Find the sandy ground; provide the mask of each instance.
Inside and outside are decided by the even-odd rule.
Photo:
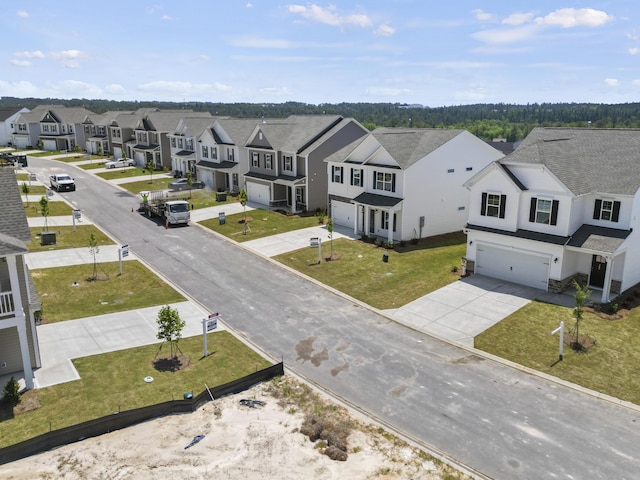
[[[295,414],[290,407],[280,407],[277,400],[270,395],[265,384],[260,384],[241,394],[225,397],[206,404],[194,413],[169,416],[66,446],[12,463],[0,466],[0,479],[149,479],[186,478],[190,479],[295,480],[306,478],[323,479],[443,479],[444,471],[453,472],[448,478],[464,478],[446,466],[374,427],[359,423],[348,438],[348,458],[345,462],[330,460],[317,445],[299,432],[304,416],[299,410]],[[250,408],[241,404],[239,399],[254,399],[263,401],[266,405]],[[205,435],[196,445],[186,448],[197,435]]]

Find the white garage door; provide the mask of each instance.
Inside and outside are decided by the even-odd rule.
[[[353,204],[349,203],[342,202],[336,201],[331,201],[331,213],[334,224],[337,225],[353,228],[354,226],[354,216],[355,208]]]
[[[50,151],[58,150],[57,149],[56,141],[51,139],[47,140],[43,140],[43,150]]]
[[[539,255],[515,249],[505,249],[484,245],[478,245],[475,273],[541,289],[546,291],[548,286],[549,264],[549,256]]]
[[[247,182],[247,197],[248,201],[259,204],[268,206],[270,202],[270,189],[269,185],[265,185],[252,182]]]

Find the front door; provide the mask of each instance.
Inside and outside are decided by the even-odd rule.
[[[602,288],[604,284],[606,269],[607,265],[605,257],[598,255],[593,255],[592,260],[591,271],[590,275],[589,284],[594,287]]]

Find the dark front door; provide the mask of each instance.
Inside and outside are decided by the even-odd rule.
[[[369,232],[370,234],[374,234],[375,232],[375,218],[376,210],[372,209],[370,210],[369,221]]]
[[[604,285],[605,276],[607,263],[605,257],[598,255],[593,255],[591,269],[590,278],[589,282],[591,286],[602,288]]]

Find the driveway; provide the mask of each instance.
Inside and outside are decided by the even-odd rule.
[[[474,347],[474,337],[545,293],[540,290],[479,275],[473,275],[439,289],[397,309],[383,311],[383,313],[397,321],[429,334],[470,347]]]

